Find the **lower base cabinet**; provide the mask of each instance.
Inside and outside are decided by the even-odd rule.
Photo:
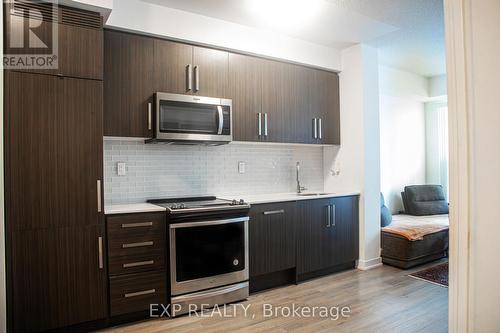
[[[12,234],[12,278],[11,285],[12,311],[14,315],[10,332],[37,332],[99,319],[107,318],[107,286],[105,264],[100,259],[100,242],[105,236],[104,227],[99,225],[82,227],[52,228],[24,231],[17,231]]]
[[[297,274],[299,280],[314,276],[314,272],[319,272],[352,263],[358,259],[359,228],[358,223],[358,197],[338,197],[338,198],[311,200],[298,202],[296,214],[298,220],[297,231],[299,235],[297,247]]]
[[[250,212],[249,233],[250,281],[250,288],[252,292],[287,284],[294,283],[314,277],[354,267],[355,262],[358,258],[359,228],[358,215],[358,195],[332,198],[304,200],[293,202],[288,202],[252,205]]]
[[[110,316],[112,317],[140,312],[147,312],[150,308],[150,304],[167,304],[166,243],[166,218],[165,213],[138,213],[106,216],[107,234],[107,250],[109,265],[109,282]]]

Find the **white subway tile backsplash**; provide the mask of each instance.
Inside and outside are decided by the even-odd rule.
[[[301,161],[301,183],[310,190],[323,191],[323,147],[307,146],[293,146],[250,144],[233,144],[213,147],[205,146],[149,145],[136,141],[126,141],[106,140],[104,144],[104,192],[106,204],[113,204],[143,202],[148,199],[165,197],[207,194],[232,195],[279,193],[295,191],[295,162]],[[117,176],[117,162],[127,162],[127,176]],[[245,173],[241,174],[237,171],[240,160],[246,162]]]

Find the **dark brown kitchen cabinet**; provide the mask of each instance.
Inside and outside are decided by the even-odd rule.
[[[358,196],[342,197],[330,199],[322,199],[301,201],[297,203],[297,232],[298,236],[297,259],[297,272],[299,279],[312,273],[335,268],[336,266],[343,265],[354,267],[354,263],[358,256]]]
[[[213,49],[198,47],[194,46],[193,49],[193,94],[201,96],[224,98],[227,96],[228,74],[228,52]]]
[[[339,93],[339,74],[313,69],[309,71],[310,103],[309,113],[314,127],[314,118],[316,123],[316,131],[313,127],[312,133],[309,137],[309,143],[334,144],[340,144],[340,116]]]
[[[104,226],[95,225],[83,227],[52,228],[13,232],[11,240],[11,278],[10,292],[12,320],[10,332],[38,332],[103,318],[107,317],[107,280],[105,270],[105,262],[99,253],[100,243],[105,236]]]
[[[237,141],[257,141],[260,139],[259,132],[259,119],[258,115],[262,113],[262,79],[263,75],[262,61],[257,58],[249,56],[234,54],[229,54],[229,62],[228,95],[232,100],[233,132],[233,139]]]
[[[192,70],[192,60],[193,46],[160,39],[154,39],[154,91],[181,94],[189,94],[193,90],[192,81],[189,80]]]
[[[268,60],[260,60],[263,62],[262,97],[262,107],[260,141],[275,142],[286,142],[285,139],[293,130],[288,121],[291,117],[286,116],[286,107],[289,101],[287,100],[290,96],[287,87],[289,83],[289,69],[287,64]]]
[[[102,80],[103,76],[103,42],[102,19],[99,13],[79,10],[63,6],[53,7],[47,3],[30,3],[15,1],[7,3],[11,15],[6,15],[6,44],[5,54],[44,54],[46,49],[52,54],[56,55],[56,59],[51,57],[49,61],[54,61],[58,64],[55,69],[32,69],[20,68],[15,70],[26,72],[39,73],[72,77]],[[30,17],[30,26],[36,26],[35,33],[41,43],[45,44],[48,48],[33,48],[27,38],[22,38],[23,35],[27,35],[25,24],[28,19],[25,15],[27,10],[36,10],[43,15],[41,19]],[[14,42],[15,47],[10,47],[11,39],[19,35],[23,41],[21,46]]]
[[[155,92],[189,94],[212,97],[222,98],[227,95],[228,73],[228,54],[227,52],[164,40],[158,39],[154,39],[154,82]]]
[[[152,130],[154,83],[154,38],[146,37],[117,31],[105,30],[104,35],[105,44],[104,49],[104,136],[132,137],[152,137]]]
[[[96,224],[102,219],[97,200],[99,188],[97,182],[102,180],[102,81],[67,78],[60,78],[56,76],[15,72],[7,72],[6,77],[5,92],[5,125],[7,185],[10,212],[9,229],[14,230],[21,230],[90,225]]]
[[[104,249],[104,229],[102,211],[102,81],[9,71],[5,73],[5,125],[6,209],[8,292],[9,326],[13,332],[31,332],[57,328],[107,317],[107,300]]]
[[[250,212],[249,233],[250,278],[292,268],[296,266],[295,250],[296,246],[295,239],[295,226],[294,222],[295,212],[295,202],[287,202],[283,203],[276,203],[252,205]]]

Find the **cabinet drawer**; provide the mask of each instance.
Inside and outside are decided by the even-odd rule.
[[[165,249],[157,249],[146,253],[137,253],[121,256],[109,257],[109,274],[112,275],[126,274],[133,273],[164,269],[165,265]]]
[[[165,236],[163,231],[161,234],[148,236],[138,235],[125,240],[113,239],[115,240],[108,241],[108,257],[120,257],[133,255],[146,254],[155,252],[159,250],[165,251]]]
[[[124,215],[108,216],[107,219],[108,244],[112,245],[119,244],[120,248],[123,243],[135,243],[139,242],[150,241],[154,238],[161,237],[164,241],[166,230],[165,226],[166,222],[165,213],[138,213],[134,214],[128,214]]]
[[[166,304],[166,275],[164,271],[159,272],[144,273],[119,276],[110,278],[110,312],[111,316],[141,311],[148,310],[151,304]]]

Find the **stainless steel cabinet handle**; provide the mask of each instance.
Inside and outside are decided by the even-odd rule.
[[[122,223],[121,228],[126,228],[143,227],[152,226],[153,224],[153,222],[141,222],[137,223],[129,223],[123,224]]]
[[[265,215],[269,215],[280,214],[284,214],[285,210],[283,209],[279,209],[281,210],[265,211],[262,213]]]
[[[144,242],[130,243],[122,244],[122,248],[133,248],[138,247],[151,246],[155,243],[152,241],[148,241]]]
[[[152,130],[152,103],[148,103],[148,130]]]
[[[316,139],[317,137],[317,118],[313,118],[313,138]]]
[[[319,139],[322,139],[322,118],[319,118],[318,121],[318,127]]]
[[[195,91],[199,91],[200,89],[200,81],[199,66],[194,66],[195,78],[194,77],[195,83]]]
[[[145,261],[129,263],[123,264],[123,268],[128,268],[140,266],[150,265],[154,264],[154,260],[148,260],[150,261]]]
[[[217,107],[218,113],[218,130],[217,134],[219,135],[222,134],[223,126],[223,113],[222,106],[218,105]]]
[[[336,223],[336,207],[333,203],[331,206],[331,216],[332,220],[331,225],[335,227]]]
[[[130,293],[125,293],[124,296],[126,298],[138,296],[150,294],[154,294],[156,291],[155,289],[152,289],[148,290],[141,291]]]
[[[264,113],[264,136],[268,136],[268,114],[266,113]]]
[[[331,225],[331,207],[329,204],[327,207],[327,227],[330,227]]]
[[[258,113],[258,136],[261,136],[262,134],[262,113]]]
[[[98,211],[100,213],[102,210],[101,204],[102,206],[101,199],[101,181],[99,180],[97,180],[97,213]]]
[[[103,246],[102,237],[98,237],[98,261],[99,269],[103,269]]]
[[[187,91],[193,90],[192,89],[192,77],[191,64],[188,64],[186,67],[186,83]]]

